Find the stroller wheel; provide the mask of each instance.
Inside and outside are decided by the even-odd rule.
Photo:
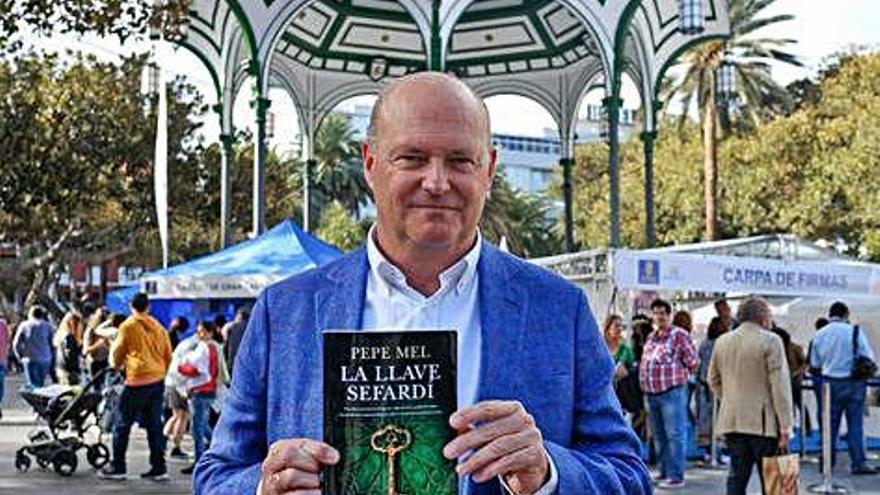
[[[26,454],[22,453],[17,453],[15,460],[15,467],[18,471],[23,473],[28,471],[30,467],[31,463],[30,459]]]
[[[52,463],[54,469],[56,473],[62,476],[70,476],[76,471],[78,460],[75,452],[71,450],[60,450],[53,456]]]
[[[86,456],[89,463],[94,469],[99,469],[106,465],[110,458],[109,450],[105,444],[101,443],[97,443],[87,447]]]
[[[35,458],[38,465],[40,467],[44,469],[48,468],[51,464],[51,459],[37,455]]]

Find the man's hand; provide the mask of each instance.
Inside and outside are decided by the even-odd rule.
[[[450,417],[450,425],[459,432],[458,436],[445,446],[443,453],[446,458],[455,459],[472,450],[472,454],[455,468],[460,476],[471,474],[473,481],[484,482],[500,475],[516,495],[531,495],[546,483],[549,471],[549,464],[545,454],[541,434],[531,416],[518,401],[485,401],[459,411]]]
[[[339,453],[328,444],[308,439],[290,439],[277,441],[272,445],[266,458],[262,464],[261,495],[291,494],[306,495],[320,495],[321,489],[319,474],[323,466],[336,464],[339,460]]]

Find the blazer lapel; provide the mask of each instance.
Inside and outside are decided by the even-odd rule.
[[[505,398],[516,396],[519,388],[519,361],[516,357],[521,354],[525,330],[525,317],[529,302],[527,292],[515,279],[518,268],[493,247],[484,241],[478,266],[481,328],[481,357],[478,400]]]
[[[368,270],[368,263],[365,248],[361,248],[348,256],[332,270],[328,272],[327,277],[330,283],[315,294],[316,335],[320,338],[320,334],[326,330],[360,330],[361,328]]]

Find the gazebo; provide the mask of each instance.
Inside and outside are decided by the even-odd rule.
[[[269,88],[281,87],[294,102],[302,135],[306,167],[304,227],[308,230],[308,172],[314,167],[313,142],[320,123],[340,102],[355,96],[378,93],[390,79],[422,70],[446,71],[461,78],[483,97],[511,93],[532,99],[544,107],[555,120],[559,133],[564,182],[566,249],[573,250],[571,167],[578,107],[588,91],[603,90],[609,152],[611,228],[610,246],[620,245],[618,150],[622,76],[630,77],[638,89],[642,103],[646,206],[646,239],[650,246],[654,241],[652,154],[656,132],[660,82],[676,58],[691,45],[730,34],[726,0],[197,0],[192,1],[187,22],[172,40],[193,52],[210,71],[219,103],[215,108],[221,121],[222,163],[222,237],[224,246],[229,245],[230,187],[228,164],[234,139],[233,102],[240,89],[251,79],[256,120],[253,186],[253,233],[264,231],[264,169]]]

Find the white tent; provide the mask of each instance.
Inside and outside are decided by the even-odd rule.
[[[735,307],[737,297],[753,294],[766,295],[773,306],[776,322],[791,332],[795,341],[806,345],[812,335],[815,318],[825,315],[831,303],[839,299],[849,304],[853,320],[864,328],[875,350],[880,351],[880,265],[855,261],[790,235],[769,235],[756,237],[645,250],[597,250],[539,259],[532,261],[562,275],[583,288],[589,295],[593,311],[600,320],[609,312],[613,311],[629,315],[644,310],[653,298],[660,295],[672,301],[676,307],[691,310],[698,325],[704,328],[714,314],[713,301],[719,294],[725,294]]]

